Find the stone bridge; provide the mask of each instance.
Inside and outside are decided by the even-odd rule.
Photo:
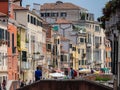
[[[41,80],[39,81],[34,83],[30,85],[28,85],[24,87],[17,89],[18,90],[113,90],[113,88],[103,85],[102,84],[91,81],[85,80]]]

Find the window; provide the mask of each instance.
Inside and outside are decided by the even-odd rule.
[[[47,44],[47,49],[50,50],[51,50],[51,44]]]
[[[41,17],[44,17],[45,15],[45,13],[41,13]]]
[[[67,56],[65,54],[64,56],[64,60],[66,63],[67,59]]]
[[[101,51],[99,50],[95,50],[94,53],[94,60],[97,61],[101,60]]]
[[[45,16],[48,17],[50,16],[50,13],[45,13]]]
[[[42,23],[41,20],[39,26],[43,27],[42,26]]]
[[[91,43],[91,34],[88,34],[88,43],[92,44]]]
[[[72,47],[72,51],[76,51],[76,47]]]
[[[78,54],[80,54],[80,49],[78,49]]]
[[[80,38],[80,42],[83,43],[84,42],[84,38]]]
[[[81,53],[84,54],[84,49],[83,50],[82,48]]]
[[[51,13],[51,16],[54,17],[58,17],[58,13]]]
[[[7,38],[8,42],[8,47],[10,47],[10,34],[11,33],[7,32],[8,38],[7,36],[8,40]]]
[[[81,65],[81,60],[79,60],[79,65]]]
[[[22,51],[22,61],[27,61],[27,52],[26,51]]]
[[[69,44],[69,47],[72,48],[72,44]]]
[[[38,27],[40,22],[38,19],[37,22]]]
[[[42,27],[42,22],[38,20],[37,21],[37,25]]]
[[[111,56],[111,52],[109,50],[107,53],[107,57],[110,58]]]
[[[14,45],[14,33],[12,33],[12,53],[16,53],[16,49]]]
[[[7,40],[8,35],[7,34],[7,30],[5,30],[5,40]]]
[[[82,60],[82,65],[84,65],[84,60]]]
[[[100,30],[99,26],[95,26],[95,31],[98,31],[96,32],[100,31]]]
[[[95,44],[99,44],[100,42],[100,37],[97,37],[96,35],[95,40]]]
[[[63,61],[63,55],[61,55],[61,61]]]
[[[28,22],[30,22],[30,15],[28,13]]]
[[[34,19],[31,15],[31,23],[33,24],[34,23]]]
[[[36,25],[36,18],[34,18],[34,25]]]
[[[58,45],[59,43],[59,38],[58,40]]]
[[[4,38],[4,29],[1,29],[0,27],[0,40],[3,40]]]
[[[59,15],[62,17],[66,17],[67,15],[67,13],[65,12],[63,12]]]

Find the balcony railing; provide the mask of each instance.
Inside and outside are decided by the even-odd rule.
[[[95,48],[99,48],[100,47],[100,43],[95,43]]]
[[[8,71],[7,66],[0,66],[0,72],[7,72]]]
[[[22,62],[21,65],[21,69],[23,70],[27,70],[31,68],[31,66],[30,62]]]
[[[87,43],[87,47],[91,47],[93,45],[91,43]]]

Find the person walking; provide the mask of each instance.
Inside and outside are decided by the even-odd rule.
[[[3,90],[6,90],[6,80],[3,80],[2,86],[3,88]]]
[[[70,75],[71,79],[74,79],[74,71],[72,67],[70,70]]]
[[[40,67],[37,67],[35,73],[35,81],[37,81],[41,79],[42,77],[42,71],[38,68]]]

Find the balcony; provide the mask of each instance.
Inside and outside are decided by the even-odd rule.
[[[21,65],[21,69],[23,70],[27,70],[31,68],[31,66],[30,62],[22,62]]]
[[[3,45],[7,45],[7,40],[0,40],[0,46]]]
[[[95,48],[99,48],[100,47],[100,43],[95,43]]]
[[[100,60],[96,60],[95,63],[95,65],[101,65],[102,63],[102,61]]]
[[[91,43],[86,43],[88,44],[85,46],[90,47],[93,45]]]
[[[92,63],[92,61],[91,60],[87,60],[87,65],[91,65]]]

